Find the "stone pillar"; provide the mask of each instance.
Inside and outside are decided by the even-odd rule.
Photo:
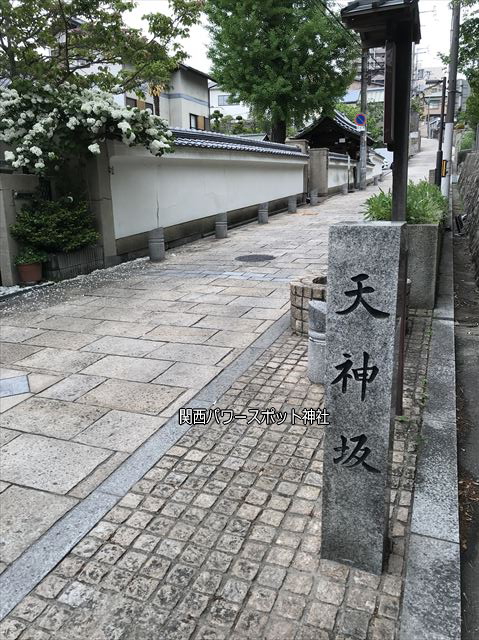
[[[435,184],[436,169],[430,169],[429,172],[429,184]]]
[[[392,455],[392,440],[395,412],[401,314],[401,293],[405,279],[406,224],[401,222],[375,222],[371,223],[341,223],[330,226],[329,249],[325,389],[325,406],[329,415],[329,425],[325,430],[323,473],[321,556],[380,575],[384,564],[389,518],[390,480],[389,472]]]
[[[378,186],[379,181],[379,177],[378,176],[374,176],[373,178],[373,182],[374,186]]]
[[[258,207],[258,223],[260,224],[264,224],[268,223],[268,209],[269,205],[267,201],[266,203],[261,203]]]
[[[316,149],[310,149],[309,154],[309,191],[311,194],[314,190],[319,197],[326,197],[328,194],[328,148],[318,148]]]
[[[310,205],[313,206],[319,204],[320,199],[319,201],[318,191],[319,190],[315,189],[310,192]]]
[[[326,328],[326,319],[327,303],[320,301],[311,301],[309,304],[309,318],[308,341],[308,376],[311,382],[317,384],[324,384],[325,376],[325,360],[326,338],[325,334]]]
[[[38,186],[39,181],[38,176],[25,174],[11,173],[13,174],[0,173],[0,268],[3,286],[12,286],[18,283],[18,274],[14,261],[19,249],[17,242],[10,233],[9,226],[15,223],[17,214],[23,205],[29,202],[28,196],[34,194]]]
[[[101,143],[101,154],[89,159],[86,170],[88,184],[90,197],[90,205],[97,222],[97,226],[101,236],[101,240],[103,244],[104,260],[105,268],[119,263],[121,261],[117,255],[116,241],[114,227],[114,216],[110,177],[110,158],[113,153],[112,141]]]
[[[296,213],[297,211],[297,196],[296,195],[288,197],[288,213]]]
[[[227,238],[228,234],[227,223],[227,213],[221,213],[216,216],[215,231],[216,239],[223,239]]]
[[[149,257],[152,262],[159,262],[165,260],[165,251],[164,230],[163,226],[158,228],[151,230],[148,235]]]
[[[341,187],[341,192],[343,195],[347,195],[348,193],[348,184],[343,184]]]

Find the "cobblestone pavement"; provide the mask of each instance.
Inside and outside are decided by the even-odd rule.
[[[219,241],[208,238],[168,252],[166,262],[156,265],[141,261],[56,285],[37,294],[5,303],[1,329],[0,374],[15,392],[1,399],[2,423],[1,430],[0,505],[5,521],[0,548],[0,570],[4,570],[65,514],[80,503],[189,400],[241,354],[289,309],[289,281],[298,275],[323,273],[327,262],[327,237],[329,225],[339,220],[360,218],[360,205],[376,188],[332,198],[319,207],[301,207],[296,215],[280,214],[271,218],[269,225],[247,225],[231,231],[228,239]],[[269,254],[274,259],[258,263],[240,262],[234,258],[252,253]]]
[[[424,399],[431,314],[419,312],[412,316],[412,328],[407,340],[404,416],[396,421],[395,430],[390,515],[391,555],[381,577],[318,558],[320,549],[323,426],[290,419],[291,412],[321,405],[323,388],[309,383],[306,374],[306,339],[286,331],[230,388],[215,406],[251,416],[248,410],[270,408],[288,413],[284,423],[258,424],[239,418],[228,424],[195,425],[165,455],[0,625],[4,640],[241,640],[251,638],[269,640],[396,640],[403,579],[404,557],[422,403]]]

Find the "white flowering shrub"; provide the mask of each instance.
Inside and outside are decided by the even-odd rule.
[[[14,168],[25,168],[30,172],[46,174],[59,169],[64,159],[74,154],[91,154],[96,155],[100,153],[100,143],[106,139],[118,139],[128,146],[144,145],[155,157],[172,150],[171,134],[165,121],[146,110],[118,106],[110,94],[91,89],[79,88],[73,84],[65,83],[57,87],[34,84],[28,93],[19,93],[16,89],[0,88],[0,140],[13,149],[5,152],[5,159]]]

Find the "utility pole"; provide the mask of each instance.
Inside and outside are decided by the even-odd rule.
[[[367,185],[367,93],[368,79],[367,75],[368,55],[368,49],[363,48],[361,58],[361,104],[360,108],[362,113],[366,116],[366,121],[363,129],[360,133],[360,180],[359,182],[360,190],[365,190]]]
[[[441,111],[439,133],[438,148],[436,160],[435,183],[439,187],[441,187],[442,164],[443,154],[442,148],[443,144],[444,134],[444,122],[445,110],[446,88],[446,77],[443,77],[442,82],[442,88]]]
[[[453,135],[456,95],[459,40],[460,16],[460,0],[455,0],[453,6],[450,53],[449,72],[447,113],[445,121],[444,142],[443,164],[445,164],[445,169],[441,184],[441,191],[444,196],[448,197],[450,188]]]

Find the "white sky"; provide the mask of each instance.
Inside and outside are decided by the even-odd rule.
[[[437,53],[447,53],[450,45],[450,33],[451,11],[449,5],[449,0],[419,0],[422,39],[418,46],[419,56],[419,67],[442,67]],[[206,52],[209,39],[209,35],[203,24],[192,28],[188,40],[183,44],[189,58],[186,63],[207,73],[210,69],[210,63]],[[137,0],[137,9],[125,15],[125,21],[130,25],[138,28],[142,26],[141,15],[152,12],[168,13],[168,0]],[[336,6],[341,7],[345,6],[349,0],[336,0]]]

